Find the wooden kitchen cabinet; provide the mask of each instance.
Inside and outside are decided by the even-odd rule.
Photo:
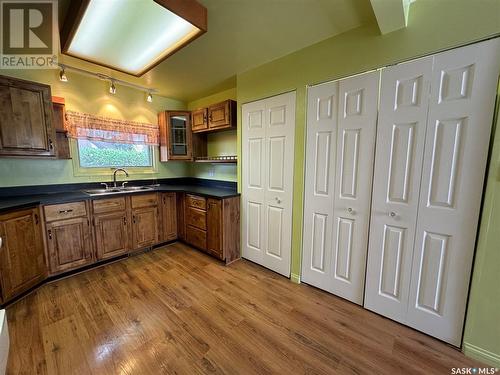
[[[160,141],[160,161],[164,162],[171,160],[192,160],[192,133],[190,117],[190,112],[169,111],[165,111],[158,114],[158,118]]]
[[[166,193],[161,193],[160,197],[161,211],[161,231],[160,236],[162,241],[171,241],[177,239],[177,200],[175,192],[168,192]]]
[[[26,291],[43,280],[46,276],[41,221],[38,208],[33,208],[0,215],[0,272],[1,292],[3,303]]]
[[[155,245],[160,242],[159,233],[159,218],[158,197],[157,193],[149,193],[147,194],[143,194],[131,196],[132,220],[132,242],[134,250]]]
[[[208,109],[206,108],[202,108],[200,109],[194,110],[191,112],[192,130],[194,132],[207,130],[208,128]]]
[[[35,157],[54,157],[56,153],[56,136],[53,124],[53,115],[50,86],[4,76],[0,76],[0,156]]]
[[[71,159],[70,153],[69,140],[67,135],[67,131],[65,127],[66,115],[65,106],[65,102],[64,98],[56,97],[52,97],[53,111],[53,122],[56,134],[56,153],[57,159]]]
[[[184,217],[185,221],[185,241],[189,244],[217,258],[229,263],[240,258],[240,201],[238,196],[220,199],[202,197],[191,194],[186,194],[184,199],[185,211]]]
[[[232,100],[227,100],[222,102],[208,106],[208,108],[203,108],[195,110],[191,112],[192,126],[192,132],[197,133],[214,131],[232,129],[236,128],[236,123],[237,103]]]
[[[76,269],[92,263],[93,261],[91,234],[90,220],[88,215],[86,202],[83,201],[70,203],[44,206],[46,236],[49,273],[52,275]]]
[[[130,250],[130,241],[128,219],[128,214],[126,208],[126,202],[125,197],[117,197],[115,198],[97,200],[93,201],[94,223],[96,250],[96,259],[103,260],[125,254]]]

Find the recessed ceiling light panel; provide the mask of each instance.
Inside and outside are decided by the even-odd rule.
[[[207,30],[207,15],[206,8],[194,0],[148,0],[82,0],[72,2],[61,33],[62,51],[66,54],[137,76],[142,75],[170,55],[187,44]]]

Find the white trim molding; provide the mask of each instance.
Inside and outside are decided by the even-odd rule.
[[[469,343],[464,342],[463,347],[463,352],[466,356],[480,361],[492,366],[495,366],[496,368],[500,368],[500,354],[494,353]]]

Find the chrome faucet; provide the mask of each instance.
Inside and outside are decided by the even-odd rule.
[[[116,176],[117,172],[121,171],[125,173],[126,177],[129,177],[129,175],[127,171],[125,169],[121,168],[118,168],[114,170],[113,175],[113,185],[116,189],[117,185],[116,180]]]

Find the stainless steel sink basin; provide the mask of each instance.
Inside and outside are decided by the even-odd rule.
[[[120,190],[125,191],[136,191],[145,190],[149,190],[152,188],[148,186],[126,186],[122,188],[120,188]]]
[[[126,187],[122,187],[103,189],[93,189],[85,190],[84,192],[92,196],[97,195],[104,195],[121,193],[138,191],[149,190],[153,188],[149,186],[124,186]]]

